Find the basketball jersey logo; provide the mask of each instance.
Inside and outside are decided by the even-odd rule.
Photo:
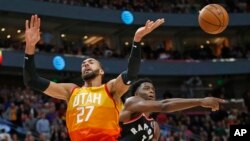
[[[76,121],[77,124],[82,122],[85,121],[85,122],[88,121],[92,114],[94,110],[94,106],[92,105],[100,105],[101,103],[101,96],[103,96],[99,93],[90,94],[86,93],[81,93],[77,95],[76,95],[73,101],[73,109],[75,106],[77,110]],[[88,105],[91,104],[90,106],[78,106],[81,105]]]
[[[116,105],[116,102],[112,98],[109,93],[106,84],[98,87],[83,87],[74,89],[69,100],[67,110],[66,117],[66,121],[67,126],[70,136],[71,140],[80,140],[84,141],[93,140],[93,138],[118,138],[120,131],[118,120],[119,120],[119,112],[121,108],[120,104]],[[105,122],[102,121],[105,119]]]
[[[124,122],[122,123],[121,121],[120,125],[122,128],[121,136],[119,140],[122,141],[129,141],[133,140],[148,141],[153,139],[154,131],[154,120],[152,119],[147,118],[144,114],[141,114],[141,115],[135,118],[130,120],[131,121]]]
[[[90,104],[99,105],[101,104],[102,95],[99,93],[87,94],[89,93],[83,92],[81,93],[80,93],[74,97],[73,104],[73,108],[79,105],[86,105]]]
[[[138,132],[142,131],[145,131],[147,134],[146,135],[142,135],[142,141],[144,141],[151,140],[153,137],[153,130],[151,128],[154,128],[153,127],[152,121],[150,124],[152,125],[148,125],[147,123],[142,124],[144,125],[139,124],[135,127],[131,128],[130,132],[131,131],[135,136]],[[148,127],[152,127],[150,128]]]
[[[93,107],[95,106],[78,106],[81,105],[86,105],[90,104],[99,105],[101,104],[101,100],[102,96],[100,93],[89,94],[84,92],[75,96],[75,97],[73,101],[73,109],[75,106],[77,110],[76,121],[77,124],[82,122],[85,121],[85,122],[88,121],[92,114],[95,108]]]

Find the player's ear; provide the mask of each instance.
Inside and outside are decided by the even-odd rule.
[[[100,68],[99,73],[102,75],[104,75],[104,71],[101,69]]]

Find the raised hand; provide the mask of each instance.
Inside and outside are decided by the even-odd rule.
[[[26,48],[25,52],[29,54],[33,54],[35,51],[35,46],[40,39],[40,22],[41,24],[40,18],[36,15],[32,15],[30,21],[28,20],[26,20],[25,25],[26,29],[25,30],[25,34]]]
[[[211,97],[207,97],[202,99],[201,100],[201,106],[206,108],[210,108],[213,110],[211,111],[215,111],[219,110],[219,104],[221,103],[225,103],[225,100],[218,98]]]
[[[157,19],[154,23],[154,21],[147,20],[146,24],[145,25],[145,26],[139,28],[136,32],[134,37],[134,41],[136,42],[140,42],[143,37],[148,34],[161,25],[165,22],[164,18],[160,18],[162,19]]]

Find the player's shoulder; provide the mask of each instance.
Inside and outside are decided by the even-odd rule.
[[[107,85],[108,90],[112,90],[111,89],[113,86],[116,80],[117,79],[112,79],[105,83],[106,87]]]
[[[62,86],[70,93],[72,93],[76,88],[80,88],[79,87],[77,84],[71,83],[60,83],[58,84]]]
[[[69,88],[80,87],[76,84],[72,83],[59,83],[59,84],[64,86],[65,87]]]
[[[128,98],[125,100],[124,107],[125,105],[125,107],[135,103],[137,103],[144,100],[144,99],[138,96],[132,96]]]

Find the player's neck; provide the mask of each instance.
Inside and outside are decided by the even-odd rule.
[[[97,77],[96,77],[93,79],[85,81],[84,86],[85,87],[97,87],[102,85],[102,81],[101,78]]]
[[[149,118],[151,113],[144,113],[144,115],[148,118]]]

